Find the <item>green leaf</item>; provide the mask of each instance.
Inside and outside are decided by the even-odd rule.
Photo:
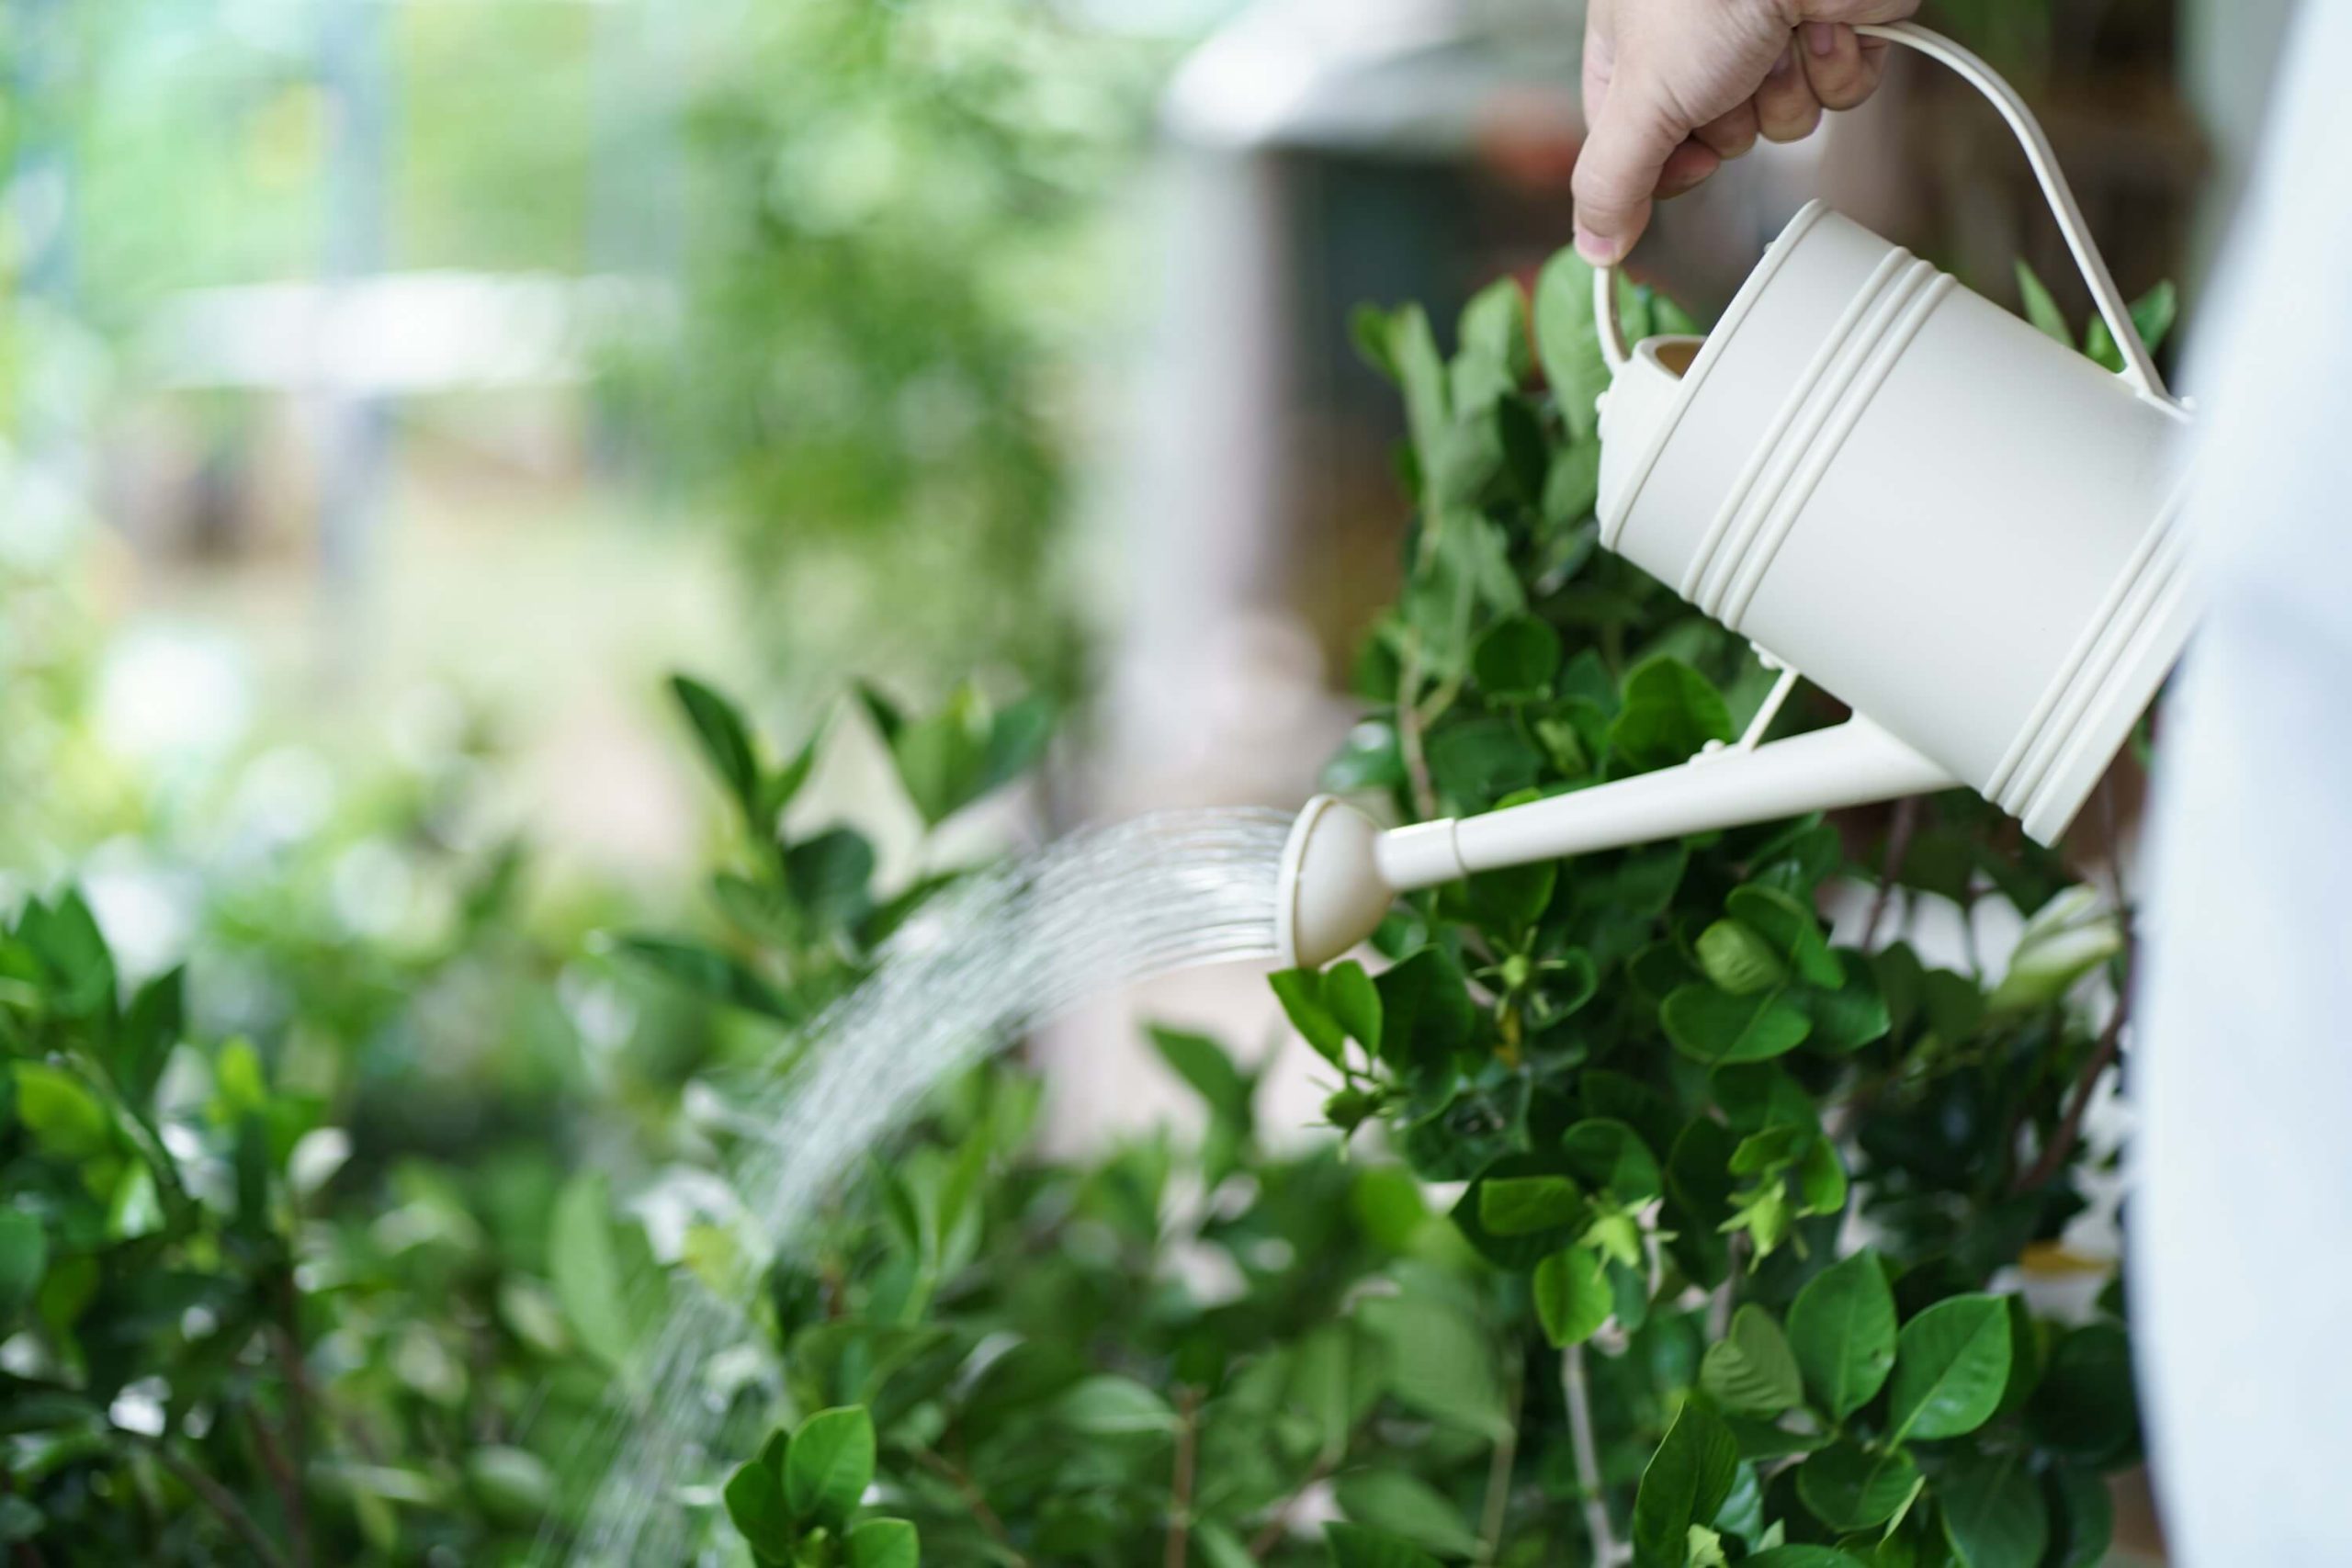
[[[1342,1064],[1347,1032],[1326,1002],[1324,977],[1318,971],[1302,968],[1274,973],[1268,979],[1291,1022],[1312,1049],[1335,1066]]]
[[[1604,1260],[1588,1249],[1577,1246],[1549,1255],[1538,1264],[1532,1278],[1532,1292],[1538,1317],[1548,1339],[1557,1348],[1584,1342],[1606,1322],[1612,1308],[1612,1295],[1606,1277]]]
[[[13,1070],[17,1118],[36,1145],[51,1156],[63,1161],[86,1160],[104,1154],[110,1145],[108,1115],[102,1102],[69,1070],[42,1062],[18,1061]]]
[[[1989,1418],[1999,1404],[2011,1362],[2007,1309],[1997,1296],[1975,1294],[1954,1297],[1931,1306],[1902,1327],[1891,1387],[1889,1417],[1894,1441],[1943,1438],[1965,1434]]]
[[[2052,1568],[2098,1568],[2106,1561],[2112,1540],[2114,1524],[2113,1504],[2104,1477],[2094,1469],[2062,1463],[2051,1471],[2052,1489],[2059,1504],[2055,1524],[2058,1536]]]
[[[2177,315],[2177,291],[2171,280],[2164,280],[2128,307],[2136,334],[2152,355],[2158,350],[2169,333]],[[2124,360],[2103,317],[2095,314],[2086,333],[2084,354],[2108,369],[2120,373]]]
[[[1481,1225],[1498,1236],[1521,1236],[1562,1226],[1573,1222],[1581,1211],[1581,1194],[1566,1177],[1553,1175],[1490,1179],[1479,1182],[1478,1213]]]
[[[792,1436],[784,1462],[785,1499],[794,1518],[839,1529],[857,1506],[873,1479],[876,1461],[876,1436],[871,1416],[862,1405],[822,1410],[808,1418]]]
[[[1579,444],[1590,441],[1597,430],[1597,398],[1610,384],[1594,313],[1591,267],[1571,250],[1563,250],[1544,266],[1539,276],[1534,301],[1534,325],[1541,365],[1573,438]]]
[[[1341,1511],[1353,1522],[1401,1539],[1442,1557],[1464,1558],[1476,1554],[1480,1540],[1465,1523],[1455,1505],[1417,1476],[1397,1470],[1364,1470],[1347,1472],[1337,1479],[1333,1494]]]
[[[1244,1541],[1234,1530],[1215,1520],[1203,1519],[1194,1523],[1192,1540],[1197,1546],[1204,1568],[1259,1568],[1256,1560],[1250,1552]]]
[[[1610,727],[1610,748],[1638,772],[1680,763],[1699,752],[1709,740],[1730,741],[1734,733],[1727,706],[1715,688],[1695,668],[1672,658],[1653,658],[1634,670],[1623,682],[1622,707]]]
[[[1836,1146],[1826,1137],[1816,1137],[1808,1145],[1800,1158],[1797,1174],[1801,1213],[1809,1216],[1843,1213],[1849,1194],[1849,1179]]]
[[[1723,991],[1738,997],[1781,987],[1789,979],[1789,968],[1762,935],[1742,921],[1727,919],[1713,922],[1702,934],[1695,947],[1701,964],[1708,979]]]
[[[1806,1459],[1795,1472],[1798,1495],[1808,1509],[1826,1525],[1843,1533],[1876,1529],[1905,1511],[1924,1483],[1919,1469],[1908,1455],[1899,1449],[1873,1453],[1851,1442],[1839,1442]]]
[[[2028,1418],[2038,1441],[2059,1451],[2095,1461],[2109,1459],[2133,1446],[2137,1439],[2137,1411],[2130,1348],[2126,1332],[2113,1324],[2095,1323],[2073,1329],[2058,1341],[2028,1406]]]
[[[793,1021],[798,1011],[768,983],[730,955],[693,942],[643,935],[620,936],[613,944],[613,952],[712,1000],[783,1021]]]
[[[1505,618],[1491,627],[1476,645],[1473,659],[1474,675],[1489,696],[1499,698],[1532,697],[1545,692],[1562,664],[1562,645],[1558,632],[1543,621],[1523,615]]]
[[[1561,1149],[1571,1171],[1589,1189],[1610,1192],[1622,1201],[1634,1202],[1661,1195],[1664,1182],[1657,1159],[1639,1134],[1624,1122],[1597,1117],[1577,1122],[1562,1135]]]
[[[1807,988],[1792,998],[1804,1011],[1812,1024],[1807,1042],[1816,1050],[1840,1054],[1855,1051],[1885,1036],[1891,1029],[1891,1016],[1868,970],[1857,964],[1851,978],[1839,989]]]
[[[1686,1055],[1711,1065],[1760,1061],[1781,1055],[1802,1044],[1811,1032],[1810,1019],[1780,990],[1743,997],[1734,996],[1708,984],[1691,983],[1677,987],[1660,1007],[1660,1021],[1669,1040]]]
[[[557,1299],[580,1342],[609,1366],[619,1370],[629,1365],[635,1345],[634,1328],[627,1308],[627,1287],[613,1242],[608,1191],[602,1171],[580,1171],[564,1185],[551,1210],[548,1263]]]
[[[2072,349],[2075,342],[2073,330],[2047,287],[2029,265],[2020,257],[2015,264],[2016,276],[2027,319],[2038,331]]]
[[[2012,1452],[1997,1454],[1958,1454],[1939,1475],[1934,1491],[1950,1546],[1963,1568],[2038,1568],[2048,1546],[2049,1522],[2046,1501],[2028,1467],[2030,1455]]]
[[[1424,947],[1381,974],[1374,981],[1382,1020],[1381,1058],[1394,1067],[1439,1066],[1470,1043],[1479,1013],[1469,993],[1467,979],[1458,961],[1444,948]]]
[[[684,674],[672,676],[672,692],[690,723],[707,762],[738,804],[752,834],[763,840],[774,829],[773,818],[762,821],[763,797],[760,766],[750,729],[734,705],[711,687]]]
[[[989,728],[973,798],[984,797],[1030,772],[1043,759],[1059,718],[1052,700],[1037,694],[1018,700],[997,713]]]
[[[1361,964],[1351,959],[1334,964],[1323,976],[1323,1002],[1346,1032],[1376,1056],[1380,1052],[1383,1031],[1382,1001],[1378,990]]]
[[[821,924],[848,927],[863,917],[870,902],[868,887],[876,867],[876,853],[865,836],[846,827],[834,827],[787,848],[785,857],[785,878],[792,897]]]
[[[1056,1407],[1060,1418],[1076,1431],[1095,1436],[1126,1436],[1170,1431],[1179,1424],[1174,1411],[1158,1393],[1131,1379],[1107,1374],[1085,1379],[1061,1397]]]
[[[28,901],[18,918],[17,937],[37,955],[53,980],[47,1005],[52,1011],[72,1018],[96,1017],[110,1013],[116,1003],[117,977],[112,957],[102,931],[79,891],[68,888],[51,906],[38,899]]]
[[[937,713],[904,726],[891,741],[891,752],[903,789],[926,826],[935,826],[977,797],[984,781],[991,722],[979,690],[967,682],[957,687]]]
[[[47,1269],[48,1250],[46,1236],[39,1220],[34,1215],[17,1210],[0,1210],[0,1326],[5,1326],[30,1303],[38,1292]]]
[[[1407,1540],[1349,1523],[1332,1522],[1325,1526],[1327,1547],[1335,1568],[1437,1568],[1437,1561]]]
[[[1701,1365],[1700,1386],[1727,1413],[1767,1417],[1777,1416],[1800,1403],[1803,1392],[1800,1371],[1787,1338],[1768,1312],[1753,1303],[1742,1305],[1734,1315],[1726,1338],[1709,1347]]]
[[[1776,887],[1749,884],[1734,889],[1725,898],[1726,913],[1757,932],[1810,986],[1837,987],[1846,984],[1845,966],[1828,947],[1813,908],[1802,900]]]
[[[731,1522],[763,1562],[788,1562],[797,1538],[784,1493],[780,1467],[758,1459],[737,1467],[724,1487],[723,1496]]]
[[[1712,1520],[1730,1493],[1737,1472],[1736,1441],[1720,1418],[1696,1399],[1686,1402],[1643,1472],[1637,1492],[1631,1529],[1634,1568],[1685,1568],[1690,1527]]]
[[[1598,500],[1600,446],[1598,441],[1585,441],[1556,452],[1547,474],[1540,508],[1546,521],[1562,528],[1583,523],[1592,515]],[[1589,553],[1593,532],[1589,525],[1577,534],[1559,536],[1568,545],[1579,545]],[[1563,561],[1563,575],[1571,569]]]
[[[1149,1038],[1163,1061],[1202,1098],[1214,1116],[1243,1131],[1251,1125],[1255,1079],[1239,1069],[1217,1042],[1204,1035],[1155,1025],[1148,1028]]]
[[[1491,1337],[1461,1310],[1426,1296],[1402,1295],[1367,1298],[1355,1309],[1364,1325],[1386,1350],[1390,1393],[1406,1407],[1493,1440],[1499,1440],[1509,1430],[1509,1418]]]
[[[1788,1328],[1792,1348],[1814,1400],[1832,1420],[1841,1421],[1873,1397],[1885,1382],[1895,1359],[1896,1314],[1893,1296],[1876,1256],[1866,1250],[1840,1261],[1815,1277],[1799,1292],[1789,1311]]]
[[[919,1534],[914,1523],[897,1518],[876,1518],[864,1521],[850,1531],[846,1539],[848,1568],[918,1568],[921,1554]]]
[[[1779,1546],[1741,1559],[1738,1568],[1869,1568],[1862,1560],[1833,1548],[1819,1545],[1799,1544]]]

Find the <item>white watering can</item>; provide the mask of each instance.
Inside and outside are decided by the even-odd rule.
[[[2172,453],[2188,414],[2165,391],[2039,127],[2014,91],[1974,55],[1925,28],[1903,24],[1858,28],[1941,60],[1989,96],[2018,135],[2126,367],[2116,377],[1816,200],[1788,223],[1707,338],[1655,336],[1629,348],[1615,316],[1612,271],[1596,275],[1595,307],[1612,383],[1601,399],[1600,539],[1755,645],[1783,675],[1742,739],[1676,767],[1484,815],[1389,830],[1328,795],[1308,803],[1293,829],[1283,863],[1277,940],[1288,963],[1326,964],[1370,935],[1395,896],[1483,871],[1965,784],[2017,817],[2039,842],[2063,834],[2177,657],[2192,621],[2176,529],[2182,478]],[[1837,728],[1758,744],[1800,670],[1855,712]]]

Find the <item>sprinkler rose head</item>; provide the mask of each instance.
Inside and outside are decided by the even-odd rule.
[[[1328,795],[1312,799],[1296,818],[1283,856],[1277,897],[1277,948],[1282,962],[1289,967],[1318,967],[1338,958],[1371,936],[1388,909],[1396,891],[1385,876],[1377,856],[1383,830],[1366,815]]]

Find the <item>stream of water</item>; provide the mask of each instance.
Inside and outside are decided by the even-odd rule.
[[[1163,813],[1075,835],[961,884],[927,906],[887,944],[873,976],[814,1022],[796,1047],[796,1066],[757,1095],[744,1125],[752,1133],[729,1176],[770,1256],[793,1249],[844,1171],[911,1117],[929,1090],[970,1063],[1094,994],[1178,970],[1273,955],[1276,879],[1291,818],[1261,809]],[[641,1396],[625,1402],[615,1455],[571,1556],[576,1565],[684,1562],[692,1522],[682,1496],[688,1487],[713,1483],[749,1452],[718,1451],[728,1401],[706,1377],[714,1357],[756,1335],[742,1305],[759,1281],[752,1269],[736,1291],[718,1293],[681,1277],[640,1379]]]

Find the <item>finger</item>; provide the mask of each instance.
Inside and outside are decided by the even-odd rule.
[[[1796,58],[1794,41],[1783,53],[1754,96],[1761,137],[1772,142],[1789,142],[1804,139],[1818,126],[1822,107]]]
[[[1684,141],[1667,159],[1653,194],[1656,199],[1668,199],[1685,193],[1702,182],[1720,168],[1723,159],[1710,148],[1695,138]]]
[[[1801,28],[1804,72],[1815,96],[1825,109],[1840,110],[1851,108],[1867,97],[1872,85],[1859,39],[1850,27],[1811,21]]]
[[[1638,107],[1653,96],[1616,83],[1610,96],[1620,103],[1621,112],[1607,114],[1595,123],[1578,158],[1572,180],[1577,248],[1593,265],[1611,265],[1624,256],[1647,224],[1653,197],[1668,162],[1683,139],[1662,119]]]
[[[1743,155],[1752,148],[1758,136],[1758,122],[1753,99],[1741,103],[1733,109],[1697,130],[1695,137],[1722,160],[1728,161]]]

